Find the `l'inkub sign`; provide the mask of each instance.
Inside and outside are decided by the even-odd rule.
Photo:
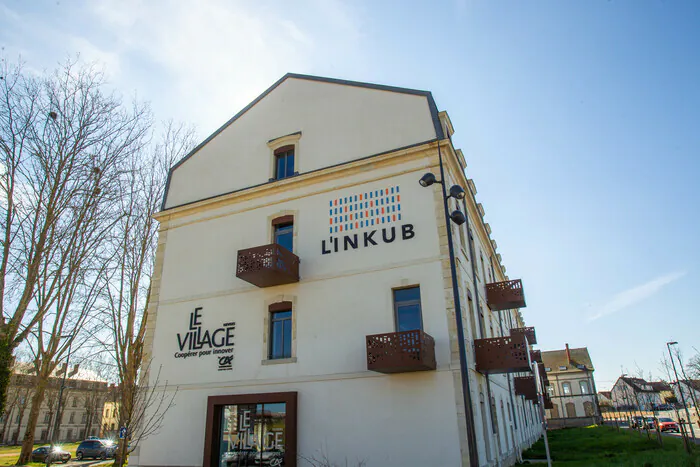
[[[322,240],[321,250],[323,255],[336,252],[378,245],[380,243],[391,243],[398,239],[407,240],[415,236],[413,224],[397,224],[402,220],[400,187],[395,185],[379,189],[366,191],[330,200],[329,213],[330,236],[328,240]]]

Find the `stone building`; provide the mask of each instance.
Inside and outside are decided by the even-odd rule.
[[[472,180],[466,178],[466,158],[452,143],[453,128],[447,113],[439,111],[429,92],[288,73],[171,169],[162,211],[156,216],[161,225],[144,352],[170,384],[181,388],[158,433],[141,444],[130,457],[130,466],[228,466],[267,463],[310,465],[309,459],[327,457],[332,463],[374,466],[512,465],[542,433],[541,412],[528,390],[535,389],[529,362],[535,336],[519,309],[525,306],[522,282],[508,277]],[[457,222],[446,223],[441,181],[447,189],[458,183],[447,203]],[[462,321],[456,320],[452,278],[456,279]],[[452,236],[455,270],[451,269],[448,233]],[[466,368],[461,363],[460,346],[466,350]]]
[[[81,440],[89,436],[98,436],[100,432],[103,406],[109,389],[109,383],[76,378],[77,368],[74,368],[73,375],[67,378],[63,394],[63,402],[60,409],[60,420],[56,440],[62,442],[72,442]],[[0,439],[3,444],[20,444],[25,433],[36,377],[30,374],[13,373],[8,391],[6,411],[0,422]],[[35,433],[35,439],[37,443],[50,442],[54,428],[62,377],[56,376],[51,378],[44,398]],[[63,369],[58,369],[55,375],[62,375]]]
[[[575,426],[585,426],[597,423],[601,420],[601,416],[595,383],[593,376],[594,368],[587,348],[570,348],[567,343],[564,350],[542,351],[542,361],[550,384],[547,388],[552,404],[552,408],[546,411],[548,426],[552,428]]]

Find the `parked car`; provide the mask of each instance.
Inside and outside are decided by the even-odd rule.
[[[644,417],[640,416],[635,416],[631,418],[629,427],[635,429],[643,427],[644,421]]]
[[[656,428],[656,419],[653,417],[647,417],[644,421],[644,428],[651,430],[655,430]]]
[[[667,431],[675,432],[680,433],[680,428],[677,422],[670,418],[659,418],[658,421],[659,427],[662,432]]]
[[[98,440],[86,440],[80,443],[80,444],[76,450],[76,459],[81,460],[85,458],[105,459],[114,457],[117,446],[109,441],[97,439]]]
[[[32,462],[37,462],[46,463],[50,458],[52,463],[57,462],[67,463],[71,458],[71,454],[55,445],[52,452],[51,446],[47,445],[38,448],[33,451],[31,457]]]

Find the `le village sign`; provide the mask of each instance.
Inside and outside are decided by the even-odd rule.
[[[194,357],[199,358],[211,355],[219,355],[218,359],[219,371],[231,370],[233,357],[235,322],[231,322],[223,323],[221,327],[212,330],[208,329],[203,329],[202,320],[202,307],[198,307],[189,315],[189,325],[187,331],[183,333],[177,333],[177,343],[179,351],[175,352],[174,357],[177,359],[185,359]]]

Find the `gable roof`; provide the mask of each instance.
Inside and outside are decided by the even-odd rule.
[[[564,366],[569,370],[581,370],[577,365],[583,365],[587,371],[594,371],[594,369],[590,356],[586,347],[582,348],[570,348],[569,350],[571,357],[571,363],[569,363],[566,352],[566,350],[541,351],[541,353],[544,366],[550,368],[552,372],[559,371],[559,367]]]
[[[652,384],[641,378],[637,378],[625,376],[621,376],[620,379],[632,387],[635,392],[654,393],[659,391],[655,389]],[[650,387],[648,390],[645,386]]]
[[[612,397],[612,395],[611,391],[600,391],[599,394],[609,399],[613,398]]]
[[[700,391],[700,380],[680,380],[680,382],[681,382],[687,386],[692,388],[697,391]]]
[[[363,88],[396,93],[423,96],[427,99],[427,101],[436,135],[438,139],[444,139],[445,135],[439,117],[439,113],[431,92],[427,91],[363,82],[292,73],[287,73],[281,78],[236,114],[186,155],[172,166],[169,170],[161,206],[162,211],[166,210],[166,202],[172,174],[176,169],[194,155],[204,146],[208,143],[284,82],[288,79],[296,79]]]
[[[664,391],[672,391],[672,389],[670,385],[664,381],[658,381],[654,382],[649,382],[649,383],[655,391],[659,392]]]

